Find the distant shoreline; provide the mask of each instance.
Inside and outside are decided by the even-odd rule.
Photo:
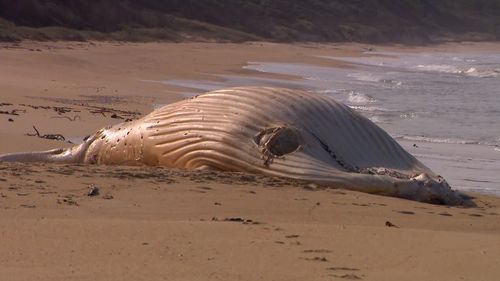
[[[238,43],[257,42],[297,44],[304,43],[329,44],[339,43],[380,44],[398,44],[410,46],[426,46],[450,43],[475,42],[500,42],[500,38],[497,38],[494,34],[473,32],[461,34],[453,34],[441,37],[425,38],[425,36],[421,36],[414,38],[398,38],[370,40],[370,39],[359,38],[356,40],[304,40],[282,39],[265,38],[246,33],[223,28],[215,27],[209,33],[185,32],[182,30],[171,30],[163,28],[132,28],[106,33],[88,30],[80,30],[56,26],[42,27],[38,28],[23,26],[18,26],[2,27],[0,24],[0,43],[19,43],[25,41],[52,42],[66,41],[67,42],[116,42],[139,43],[149,43],[153,42],[162,43]]]
[[[229,1],[207,0],[162,1],[156,0],[56,1],[33,0],[29,1],[0,1],[0,41],[17,42],[24,40],[52,41],[65,40],[77,41],[104,40],[139,42],[163,41],[170,42],[234,42],[263,41],[288,43],[295,42],[316,42],[320,43],[353,42],[373,44],[402,43],[410,45],[464,41],[483,41],[500,40],[500,2],[495,0],[470,1],[464,0],[421,1],[411,0],[390,1],[382,0],[346,1],[301,1],[297,0],[281,1],[261,1],[233,0]]]

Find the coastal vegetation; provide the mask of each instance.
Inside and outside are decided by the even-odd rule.
[[[375,43],[394,42],[419,44],[429,42],[453,40],[500,40],[500,0],[351,0],[168,0],[102,0],[98,1],[76,0],[0,0],[0,41],[19,41],[24,39],[41,40],[74,40],[177,41],[203,41],[236,42],[261,40],[283,42],[305,41],[324,42],[339,42],[350,41]]]

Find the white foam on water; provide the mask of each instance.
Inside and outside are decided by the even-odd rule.
[[[500,70],[494,69],[479,69],[475,67],[471,67],[462,73],[466,74],[465,75],[472,77],[483,78],[492,78],[499,77],[500,75]]]
[[[347,101],[352,104],[362,104],[373,103],[377,101],[372,97],[366,94],[361,93],[353,91],[351,91],[348,93],[348,97]]]
[[[400,118],[405,119],[414,119],[419,115],[415,112],[405,112],[407,113],[402,113],[400,114]]]
[[[430,64],[426,65],[422,64],[418,64],[415,68],[422,71],[435,72],[443,73],[458,74],[462,73],[464,71],[460,70],[457,66],[450,65],[436,64]]]
[[[415,136],[403,135],[401,136],[394,136],[395,139],[399,139],[418,142],[440,143],[449,144],[479,144],[479,142],[478,141],[449,138],[437,138],[422,136]]]
[[[500,76],[500,69],[494,69],[480,68],[476,66],[464,65],[466,66],[444,65],[437,64],[421,65],[423,64],[415,66],[415,68],[421,71],[443,73],[464,75],[465,76],[479,78],[494,78]]]
[[[401,86],[403,83],[401,81],[397,81],[390,79],[382,79],[380,82],[387,84],[395,85],[397,86]]]
[[[477,73],[477,69],[474,67],[472,67],[467,70],[464,72],[467,74]]]
[[[464,57],[459,57],[455,56],[451,58],[452,61],[459,62],[463,62],[472,63],[478,61],[475,59]]]
[[[393,110],[387,109],[382,107],[372,106],[363,106],[349,105],[349,107],[355,110],[369,112],[393,112]]]
[[[244,69],[253,70],[258,72],[267,73],[268,71],[267,72],[265,68],[262,63],[256,62],[248,62],[247,65],[243,66],[242,68]]]
[[[359,81],[372,82],[380,82],[383,80],[382,77],[374,75],[375,74],[369,73],[352,73],[347,75],[348,77],[353,78]]]
[[[381,83],[392,86],[401,86],[403,83],[400,81],[392,80],[394,79],[385,78],[382,76],[367,72],[355,72],[357,73],[353,73],[347,74],[347,77],[352,78],[357,81],[373,83]],[[386,76],[388,75],[383,75]]]

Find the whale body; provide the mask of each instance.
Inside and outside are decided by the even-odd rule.
[[[406,151],[391,137],[375,124],[347,106],[324,95],[298,90],[264,87],[240,87],[213,91],[185,100],[164,106],[137,120],[119,124],[102,129],[77,146],[65,149],[0,155],[0,161],[49,162],[121,165],[149,165],[188,169],[212,169],[224,171],[235,171],[284,177],[308,181],[323,186],[405,198],[419,201],[455,205],[464,203],[459,195],[453,191],[444,179],[436,174]]]

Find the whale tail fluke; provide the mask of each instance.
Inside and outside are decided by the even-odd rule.
[[[58,156],[65,152],[65,149],[54,149],[45,151],[33,152],[28,152],[12,153],[0,155],[0,162],[60,162],[61,158]]]
[[[33,162],[56,163],[84,163],[88,148],[93,141],[95,136],[86,139],[82,144],[67,148],[60,148],[49,150],[44,151],[28,152],[24,152],[4,154],[0,155],[0,162]]]
[[[75,148],[79,148],[79,146],[75,146],[77,147],[67,148],[68,149],[61,148],[44,151],[12,153],[0,155],[0,162],[33,162],[56,163],[83,163],[83,157],[77,153],[75,153]]]

